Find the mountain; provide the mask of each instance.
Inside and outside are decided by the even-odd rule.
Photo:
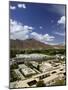
[[[53,46],[55,50],[56,49],[65,49],[65,45],[61,45],[63,44],[59,45],[55,45]]]
[[[60,45],[51,45],[45,44],[41,42],[34,39],[21,40],[15,39],[17,40],[10,39],[10,48],[15,49],[50,49],[54,48],[55,49],[64,48],[64,46]]]
[[[17,40],[14,40],[10,39],[10,48],[12,48],[19,49],[17,48],[22,49],[42,49],[47,48],[45,49],[52,48],[52,46],[47,44],[42,43],[34,39],[21,40],[15,39]]]

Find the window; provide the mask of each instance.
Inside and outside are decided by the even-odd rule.
[[[52,74],[56,73],[56,71],[53,71]]]
[[[37,83],[37,81],[35,80],[28,82],[28,85],[31,86]]]

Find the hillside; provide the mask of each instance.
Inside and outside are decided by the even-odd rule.
[[[14,40],[11,39],[10,42],[10,48],[12,48],[19,49],[17,48],[22,49],[38,49],[42,48],[40,49],[48,48],[52,48],[52,46],[42,43],[34,39],[21,40],[16,40],[18,39]]]
[[[34,39],[20,40],[17,39],[15,40],[10,39],[10,48],[17,49],[53,49],[51,48],[58,49],[63,49],[65,47],[62,45],[50,45],[42,43]]]

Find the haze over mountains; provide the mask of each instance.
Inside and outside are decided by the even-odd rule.
[[[65,47],[63,44],[59,45],[51,45],[45,44],[41,42],[34,39],[30,39],[22,40],[15,39],[17,40],[10,39],[10,48],[13,49],[53,49],[51,48],[58,49],[64,49]]]

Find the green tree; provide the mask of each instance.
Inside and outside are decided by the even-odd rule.
[[[62,86],[60,85],[65,85],[65,79],[61,79],[63,80],[56,80],[55,85]]]
[[[16,63],[15,63],[11,65],[10,68],[11,69],[17,69],[18,68],[18,64]]]
[[[36,86],[38,87],[42,87],[46,86],[43,80],[40,79],[37,83]]]

